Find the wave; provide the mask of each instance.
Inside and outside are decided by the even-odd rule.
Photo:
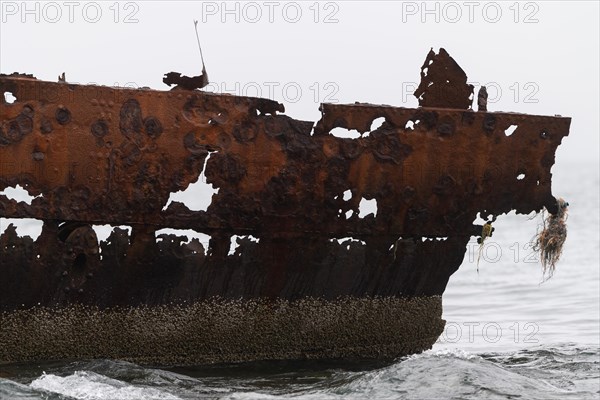
[[[0,378],[0,399],[89,400],[141,400],[233,399],[240,400],[273,399],[302,399],[311,400],[376,398],[381,399],[554,399],[597,399],[600,392],[600,351],[598,346],[584,346],[572,343],[566,343],[499,353],[472,353],[458,349],[442,349],[405,357],[390,365],[382,366],[364,365],[362,370],[355,364],[256,363],[239,366],[201,367],[189,369],[170,369],[148,368],[125,362],[104,360],[84,361],[43,366],[47,372],[37,372],[34,366],[17,368],[4,373],[11,379]]]
[[[138,400],[142,399],[155,400],[182,400],[181,398],[155,388],[133,386],[125,382],[106,377],[106,376],[87,371],[77,371],[74,374],[62,377],[51,374],[44,374],[30,384],[31,388],[44,392],[59,394],[63,395],[69,398],[91,400]]]

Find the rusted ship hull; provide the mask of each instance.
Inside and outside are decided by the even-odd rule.
[[[10,226],[0,238],[0,362],[68,358],[121,358],[140,362],[185,364],[295,358],[390,358],[429,349],[443,330],[441,297],[449,278],[462,262],[470,236],[481,234],[481,226],[472,225],[478,214],[495,216],[514,210],[525,214],[543,209],[556,210],[556,201],[551,192],[551,168],[557,146],[568,132],[571,119],[433,107],[413,109],[365,104],[341,105],[323,104],[321,121],[299,121],[282,114],[284,106],[271,100],[181,90],[166,92],[44,82],[21,76],[1,76],[0,92],[12,92],[18,99],[12,104],[0,104],[0,190],[20,185],[35,197],[29,205],[0,195],[0,218],[37,218],[45,222],[38,240],[18,236]],[[193,211],[179,202],[167,204],[170,194],[185,189],[204,172],[208,182],[219,189],[206,211]],[[162,228],[191,229],[211,236],[208,246],[173,235],[154,235]],[[109,239],[97,244],[92,225],[131,226],[131,234],[116,227]],[[336,127],[359,130],[364,135],[357,139],[342,139],[329,133]],[[376,200],[377,213],[358,217],[360,200]],[[237,251],[229,255],[231,236],[239,235]],[[386,118],[380,128],[369,131],[373,120]],[[509,137],[504,133],[512,124],[518,127]]]

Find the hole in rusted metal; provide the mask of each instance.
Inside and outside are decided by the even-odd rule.
[[[525,178],[525,174],[524,173],[520,173],[517,177],[517,180],[523,180]]]
[[[185,240],[181,243],[187,244],[187,246],[191,248],[193,252],[198,253],[207,254],[211,237],[210,235],[204,234],[191,229],[182,229],[164,228],[155,232],[156,237],[158,242],[163,240],[164,236],[170,235],[174,235],[180,237],[185,237]]]
[[[99,242],[104,241],[106,241],[113,231],[113,229],[118,228],[123,230],[127,230],[129,235],[131,234],[131,227],[129,226],[121,225],[117,226],[109,225],[92,225],[92,229],[96,232],[97,236]]]
[[[370,200],[363,197],[360,202],[359,205],[359,218],[363,218],[368,215],[372,214],[377,217],[377,203],[376,199],[370,199]]]
[[[5,103],[9,104],[13,104],[17,99],[13,94],[12,92],[8,91],[6,92],[4,92],[4,99]]]
[[[240,246],[243,240],[249,240],[254,243],[259,243],[260,239],[257,238],[251,235],[247,235],[241,236],[237,235],[233,235],[230,240],[230,246],[228,254],[229,256],[234,255],[235,255],[236,251]]]
[[[352,191],[349,189],[343,193],[343,200],[346,201],[350,200],[352,197]]]
[[[386,120],[385,117],[380,117],[375,119],[374,119],[371,124],[370,131],[371,132],[378,129],[384,124]]]
[[[366,245],[366,242],[360,239],[359,239],[352,237],[344,237],[340,238],[335,238],[329,239],[329,242],[332,242],[337,241],[339,245],[344,245],[346,248],[346,250],[350,250],[351,245],[354,244]]]
[[[317,126],[318,122],[318,120],[313,123],[310,133],[310,136],[313,136],[315,132],[315,127]]]
[[[481,212],[478,212],[475,219],[473,220],[472,224],[475,225],[481,225],[485,224],[486,220],[482,214]]]
[[[172,193],[170,195],[169,199],[163,209],[166,210],[173,201],[184,203],[191,211],[206,211],[212,202],[213,196],[218,193],[219,189],[208,183],[205,174],[208,162],[214,152],[209,152],[209,155],[206,157],[202,171],[197,181],[191,184],[184,190]]]
[[[331,130],[330,133],[332,135],[339,138],[345,138],[356,139],[361,137],[362,136],[360,132],[359,131],[355,129],[351,129],[351,130],[345,128],[339,127],[338,127]]]
[[[8,227],[11,225],[14,227],[15,231],[18,236],[23,237],[27,236],[34,240],[38,238],[42,230],[43,222],[40,220],[29,218],[18,219],[6,218],[0,218],[0,234],[6,233]]]
[[[4,195],[10,200],[14,200],[18,202],[23,202],[27,204],[27,205],[31,205],[31,203],[36,197],[30,195],[22,186],[17,184],[13,187],[8,187],[1,191],[0,190],[0,195]]]
[[[518,125],[512,125],[506,129],[504,133],[505,133],[506,136],[511,136],[514,132],[517,129]]]
[[[416,127],[420,122],[420,120],[418,119],[416,120],[408,120],[406,124],[405,125],[405,130],[414,130]]]

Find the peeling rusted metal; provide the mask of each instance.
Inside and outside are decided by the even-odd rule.
[[[473,94],[473,85],[467,83],[467,75],[451,56],[442,48],[437,55],[431,48],[421,69],[421,82],[414,94],[419,101],[419,106],[424,107],[444,108],[467,109],[471,109]]]
[[[208,84],[208,75],[204,69],[202,74],[198,76],[190,77],[185,76],[180,73],[176,72],[170,72],[165,75],[162,82],[170,86],[175,85],[174,89],[178,89],[191,90],[200,89],[204,87]]]
[[[449,277],[461,263],[470,237],[481,233],[481,226],[472,225],[478,213],[496,216],[514,210],[523,215],[546,207],[553,213],[557,203],[551,192],[551,172],[555,150],[569,130],[570,118],[496,112],[472,111],[473,88],[456,62],[442,48],[437,55],[431,51],[422,67],[422,82],[415,93],[421,106],[415,109],[367,104],[321,104],[322,117],[316,124],[284,116],[284,105],[271,100],[182,90],[168,92],[46,82],[24,75],[0,75],[0,93],[11,92],[18,99],[12,104],[0,104],[0,190],[20,184],[34,198],[30,205],[0,196],[0,218],[33,218],[45,221],[38,240],[18,236],[11,226],[0,236],[0,311],[41,304],[51,306],[79,303],[102,308],[120,305],[151,305],[199,301],[214,298],[335,299],[341,296],[413,297],[442,295]],[[171,193],[187,189],[202,174],[218,190],[206,211],[194,211],[175,201],[165,208]],[[207,250],[196,240],[163,234],[158,241],[155,232],[163,228],[190,229],[212,236]],[[131,235],[119,228],[99,244],[91,227],[96,224],[131,225]],[[377,200],[377,215],[357,216],[362,198]],[[356,139],[339,138],[330,133],[337,127],[357,130],[362,136]],[[240,239],[236,253],[228,255],[232,235],[251,235],[260,240]],[[384,117],[382,126],[370,132],[372,121]],[[334,238],[354,237],[354,241],[339,244]],[[511,125],[519,126],[509,137],[504,133]],[[353,195],[347,201],[342,194],[349,189]]]

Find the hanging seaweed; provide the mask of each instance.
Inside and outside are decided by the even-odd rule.
[[[556,214],[551,214],[545,215],[545,211],[542,212],[542,223],[533,242],[533,249],[539,253],[543,271],[544,281],[550,279],[553,275],[555,271],[556,265],[562,253],[563,245],[566,239],[567,233],[566,220],[568,215],[567,212],[569,203],[560,198],[558,200],[558,210]]]

